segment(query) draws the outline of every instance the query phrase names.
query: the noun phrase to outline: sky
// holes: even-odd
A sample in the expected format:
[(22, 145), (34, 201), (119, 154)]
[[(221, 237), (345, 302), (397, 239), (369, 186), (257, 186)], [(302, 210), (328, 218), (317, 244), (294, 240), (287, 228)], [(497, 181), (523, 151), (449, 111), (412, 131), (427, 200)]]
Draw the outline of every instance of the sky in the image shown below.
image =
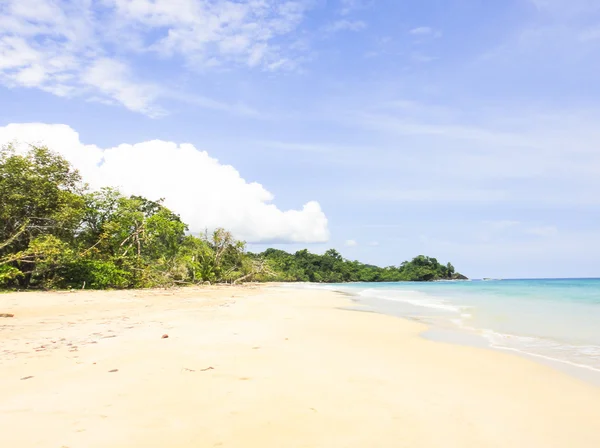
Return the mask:
[(31, 144), (44, 144), (68, 158), (93, 188), (109, 185), (154, 199), (161, 198), (197, 232), (222, 225), (247, 242), (252, 251), (274, 246), (291, 252), (304, 248), (320, 253), (333, 246), (346, 258), (381, 265), (396, 265), (419, 254), (433, 256), (473, 278), (600, 277), (600, 2), (592, 0), (231, 0), (4, 0), (0, 1), (0, 144), (14, 142), (23, 151)]

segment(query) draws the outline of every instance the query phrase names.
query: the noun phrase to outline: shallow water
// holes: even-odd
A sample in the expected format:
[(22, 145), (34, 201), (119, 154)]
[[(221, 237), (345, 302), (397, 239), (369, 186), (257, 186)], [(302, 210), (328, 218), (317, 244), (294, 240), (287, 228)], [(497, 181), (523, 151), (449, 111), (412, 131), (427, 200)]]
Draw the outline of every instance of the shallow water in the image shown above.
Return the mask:
[(474, 335), (484, 338), (494, 348), (509, 350), (587, 370), (600, 374), (600, 279), (537, 279), (533, 280), (505, 280), (421, 283), (364, 283), (318, 286), (353, 294), (358, 302), (378, 312), (421, 320), (431, 325), (435, 329)]

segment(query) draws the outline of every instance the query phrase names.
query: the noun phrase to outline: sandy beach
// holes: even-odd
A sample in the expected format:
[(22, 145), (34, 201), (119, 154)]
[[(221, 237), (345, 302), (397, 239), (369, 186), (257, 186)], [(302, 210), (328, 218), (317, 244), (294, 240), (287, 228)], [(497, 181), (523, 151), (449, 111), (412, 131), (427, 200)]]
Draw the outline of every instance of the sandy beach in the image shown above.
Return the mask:
[(15, 314), (0, 319), (0, 446), (9, 448), (184, 447), (358, 447), (573, 447), (600, 447), (600, 388), (513, 354), (428, 341), (420, 337), (424, 325), (394, 317), (351, 310), (353, 304), (347, 297), (328, 291), (287, 289), (268, 286), (245, 286), (143, 291), (16, 293), (0, 294), (0, 313)]

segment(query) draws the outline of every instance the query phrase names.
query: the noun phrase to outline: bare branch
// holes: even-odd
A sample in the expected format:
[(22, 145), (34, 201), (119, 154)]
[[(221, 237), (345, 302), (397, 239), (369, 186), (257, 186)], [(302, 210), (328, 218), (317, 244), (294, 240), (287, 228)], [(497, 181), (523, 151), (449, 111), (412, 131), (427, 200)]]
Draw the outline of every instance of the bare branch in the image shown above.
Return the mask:
[(0, 243), (0, 250), (9, 245), (23, 233), (24, 233), (27, 228), (29, 221), (26, 220), (17, 231), (15, 234), (8, 238), (9, 239), (2, 243)]

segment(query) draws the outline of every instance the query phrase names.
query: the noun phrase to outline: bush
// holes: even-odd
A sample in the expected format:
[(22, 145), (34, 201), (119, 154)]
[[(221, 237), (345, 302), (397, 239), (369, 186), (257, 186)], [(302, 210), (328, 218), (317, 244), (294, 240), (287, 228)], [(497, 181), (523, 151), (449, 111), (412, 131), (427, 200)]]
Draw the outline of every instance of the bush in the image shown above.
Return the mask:
[(22, 272), (18, 269), (8, 265), (0, 265), (0, 287), (12, 286), (17, 278), (23, 276)]
[(85, 287), (91, 289), (122, 288), (132, 287), (132, 282), (131, 273), (119, 268), (112, 261), (90, 260), (82, 260), (68, 264), (62, 268), (60, 274), (62, 278), (67, 279), (64, 286), (80, 288), (85, 284)]

